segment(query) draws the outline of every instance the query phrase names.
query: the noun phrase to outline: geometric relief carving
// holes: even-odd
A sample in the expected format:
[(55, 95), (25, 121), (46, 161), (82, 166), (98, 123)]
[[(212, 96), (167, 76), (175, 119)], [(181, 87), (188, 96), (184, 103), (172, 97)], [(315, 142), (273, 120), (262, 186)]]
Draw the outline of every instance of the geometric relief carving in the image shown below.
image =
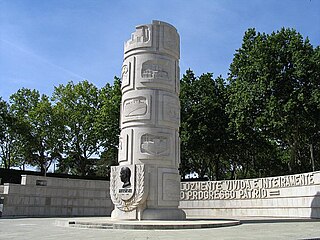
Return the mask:
[(128, 152), (129, 136), (126, 134), (123, 135), (125, 136), (120, 136), (119, 139), (119, 149), (118, 154), (119, 156), (118, 161), (120, 162), (129, 160), (128, 159)]
[(142, 65), (141, 73), (141, 77), (147, 79), (156, 79), (169, 81), (170, 80), (169, 75), (170, 69), (169, 62), (165, 60), (151, 60), (144, 62)]
[(141, 47), (151, 47), (152, 45), (151, 37), (152, 33), (152, 26), (148, 27), (147, 25), (144, 25), (136, 27), (136, 31), (131, 35), (131, 39), (126, 42), (125, 45), (125, 53), (129, 52), (132, 48), (133, 49)]
[(129, 85), (129, 69), (128, 65), (123, 65), (122, 70), (121, 76), (122, 82), (122, 87)]
[(180, 83), (179, 79), (180, 75), (180, 71), (179, 62), (177, 61), (175, 62), (176, 68), (176, 75), (175, 79), (176, 85), (176, 93), (178, 93), (179, 95), (180, 91)]
[(170, 141), (168, 137), (152, 135), (153, 134), (145, 134), (141, 136), (141, 143), (140, 148), (141, 153), (143, 153), (156, 156), (168, 156), (170, 153)]
[(124, 117), (128, 117), (145, 115), (147, 112), (147, 107), (148, 107), (146, 98), (141, 96), (139, 97), (133, 98), (125, 100), (123, 106), (123, 113)]
[(142, 26), (140, 26), (136, 27), (136, 31), (132, 34), (130, 44), (135, 43), (144, 43), (149, 41), (150, 37), (150, 31), (148, 27), (149, 26), (144, 25)]
[(181, 148), (180, 150), (181, 145), (181, 141), (179, 136), (179, 132), (177, 130), (176, 135), (176, 146), (175, 144), (176, 148), (176, 159), (175, 157), (176, 163), (176, 167), (178, 168), (181, 162), (180, 158), (180, 154)]
[(174, 121), (177, 122), (179, 121), (179, 110), (176, 106), (172, 105), (167, 105), (165, 108), (165, 114), (169, 119)]
[(179, 199), (180, 191), (179, 193), (180, 186), (179, 175), (175, 173), (163, 173), (163, 194), (162, 199), (168, 201), (175, 201), (179, 200)]
[(180, 112), (179, 103), (176, 98), (164, 95), (163, 98), (163, 116), (164, 120), (170, 121), (178, 123), (180, 118)]

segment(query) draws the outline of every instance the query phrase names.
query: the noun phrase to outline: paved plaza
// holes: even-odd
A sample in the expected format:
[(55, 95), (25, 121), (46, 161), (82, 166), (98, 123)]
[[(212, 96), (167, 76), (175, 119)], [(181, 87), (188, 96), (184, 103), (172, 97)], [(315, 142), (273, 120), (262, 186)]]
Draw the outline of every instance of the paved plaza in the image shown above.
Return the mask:
[[(71, 220), (71, 218), (12, 218), (0, 219), (0, 239), (5, 240), (9, 239), (20, 240), (24, 239), (41, 240), (57, 239), (62, 240), (75, 240), (105, 239), (120, 240), (152, 240), (173, 239), (177, 240), (214, 239), (320, 239), (320, 220), (300, 219), (277, 219), (255, 218), (241, 219), (242, 224), (236, 226), (228, 227), (200, 229), (174, 230), (125, 230), (103, 229), (79, 228), (65, 227), (56, 225), (57, 222)], [(95, 220), (98, 218), (82, 218), (85, 220)]]

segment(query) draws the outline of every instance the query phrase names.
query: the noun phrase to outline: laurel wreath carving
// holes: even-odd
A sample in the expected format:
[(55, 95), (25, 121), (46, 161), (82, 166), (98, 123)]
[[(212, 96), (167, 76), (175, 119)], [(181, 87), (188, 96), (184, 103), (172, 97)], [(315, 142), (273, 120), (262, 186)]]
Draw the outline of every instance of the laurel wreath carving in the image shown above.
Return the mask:
[(136, 165), (135, 191), (133, 196), (130, 199), (126, 200), (122, 200), (116, 190), (117, 171), (112, 171), (111, 181), (110, 185), (111, 189), (111, 198), (116, 207), (121, 210), (127, 212), (131, 211), (137, 208), (143, 198), (144, 194), (144, 165)]
[(112, 172), (110, 185), (111, 195), (111, 199), (113, 203), (117, 206), (120, 205), (122, 200), (120, 198), (116, 191), (116, 186), (117, 172), (115, 167), (112, 167), (112, 171), (110, 172)]

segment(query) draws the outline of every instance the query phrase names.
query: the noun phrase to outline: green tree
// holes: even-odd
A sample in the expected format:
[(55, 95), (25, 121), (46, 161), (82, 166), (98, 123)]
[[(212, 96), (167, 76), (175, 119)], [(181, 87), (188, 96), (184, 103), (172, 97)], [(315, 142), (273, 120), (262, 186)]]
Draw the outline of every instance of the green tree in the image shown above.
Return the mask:
[(181, 100), (181, 127), (180, 134), (182, 143), (181, 144), (181, 170), (182, 176), (188, 172), (193, 171), (198, 173), (201, 178), (206, 175), (211, 178), (219, 179), (223, 176), (225, 167), (223, 161), (225, 154), (224, 150), (227, 139), (228, 118), (225, 112), (226, 89), (224, 80), (220, 77), (213, 79), (211, 73), (204, 74), (199, 77), (195, 77), (194, 73), (188, 69), (181, 81), (180, 102)]
[(22, 88), (10, 97), (11, 103), (12, 103), (11, 108), (19, 126), (17, 129), (17, 139), (20, 144), (20, 152), (27, 163), (33, 166), (39, 167), (41, 173), (45, 174), (53, 161), (61, 159), (62, 153), (62, 141), (64, 132), (64, 128), (60, 119), (50, 101), (48, 96), (44, 95), (40, 95), (39, 91)]
[(10, 162), (11, 158), (10, 157), (10, 148), (9, 146), (11, 141), (8, 139), (9, 135), (8, 133), (9, 129), (8, 122), (9, 124), (9, 113), (8, 109), (9, 107), (7, 103), (0, 98), (0, 152), (1, 162), (1, 166), (4, 166), (4, 168), (10, 168), (11, 163)]
[(120, 115), (121, 93), (121, 80), (115, 76), (113, 86), (108, 83), (99, 91), (99, 106), (98, 115), (95, 127), (96, 131), (100, 138), (101, 143), (102, 153), (99, 161), (97, 165), (97, 175), (105, 176), (109, 176), (110, 170), (110, 166), (117, 165), (117, 160), (118, 148), (120, 129), (119, 122), (120, 124)]
[(54, 89), (53, 100), (55, 101), (58, 112), (64, 116), (63, 121), (65, 128), (65, 133), (64, 150), (66, 157), (59, 162), (59, 171), (66, 172), (70, 172), (84, 176), (86, 175), (93, 174), (96, 163), (96, 156), (99, 152), (100, 144), (101, 140), (99, 135), (96, 130), (96, 125), (99, 114), (99, 91), (97, 87), (87, 81), (83, 81), (76, 84), (70, 82), (66, 85), (60, 85)]
[(311, 105), (309, 118), (311, 122), (309, 126), (311, 126), (309, 130), (311, 133), (309, 137), (309, 144), (311, 164), (313, 172), (320, 169), (320, 161), (315, 161), (320, 158), (320, 46), (317, 46), (314, 50), (313, 58), (311, 59), (312, 63), (312, 79), (311, 77), (312, 88)]
[[(291, 173), (310, 170), (309, 162), (303, 153), (308, 146), (309, 138), (319, 131), (315, 127), (313, 120), (310, 115), (316, 116), (314, 105), (311, 100), (313, 94), (315, 69), (313, 60), (314, 50), (308, 39), (303, 40), (302, 36), (294, 30), (284, 28), (271, 34), (258, 33), (253, 29), (249, 29), (245, 34), (241, 48), (237, 50), (230, 68), (230, 81), (228, 111), (231, 121), (231, 126), (236, 132), (236, 138), (252, 146), (273, 146), (282, 152), (278, 165), (286, 163)], [(249, 158), (256, 159), (255, 164), (263, 159), (257, 160), (256, 154), (259, 149), (249, 147)]]
[(12, 167), (18, 167), (22, 165), (22, 157), (20, 153), (19, 143), (17, 140), (17, 131), (19, 123), (17, 121), (14, 117), (10, 109), (9, 104), (0, 98), (0, 156), (1, 162), (0, 166), (4, 167), (4, 168), (8, 169)]

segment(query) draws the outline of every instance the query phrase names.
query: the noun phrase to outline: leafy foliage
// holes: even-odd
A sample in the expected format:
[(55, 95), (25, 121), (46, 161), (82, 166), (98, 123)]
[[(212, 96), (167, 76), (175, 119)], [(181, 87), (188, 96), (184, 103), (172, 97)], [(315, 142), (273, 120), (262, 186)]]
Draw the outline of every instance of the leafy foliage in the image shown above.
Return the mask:
[(61, 159), (62, 150), (62, 141), (64, 132), (62, 123), (51, 103), (48, 96), (44, 95), (40, 96), (39, 92), (35, 90), (24, 89), (21, 89), (10, 97), (12, 103), (11, 108), (17, 121), (18, 128), (16, 129), (17, 139), (20, 144), (20, 151), (28, 164), (39, 167), (42, 173), (45, 174), (53, 161)]
[[(203, 74), (197, 79), (191, 70), (188, 70), (181, 80), (181, 91), (180, 95), (181, 107), (181, 138), (182, 164), (181, 169), (184, 174), (188, 171), (195, 171), (203, 178), (205, 174), (211, 177), (219, 178), (221, 171), (221, 161), (224, 154), (221, 150), (223, 149), (226, 142), (226, 132), (228, 124), (228, 119), (225, 110), (225, 92), (226, 90), (224, 80), (220, 77), (214, 80), (211, 73)], [(215, 173), (207, 171), (215, 168)], [(192, 170), (185, 166), (193, 166)]]
[(115, 77), (113, 86), (107, 84), (100, 90), (99, 99), (99, 112), (96, 127), (97, 133), (101, 141), (101, 147), (103, 150), (99, 160), (97, 164), (97, 174), (104, 176), (110, 176), (110, 166), (117, 165), (118, 145), (120, 130), (119, 124), (121, 97), (121, 81), (119, 78)]
[(18, 125), (10, 109), (9, 104), (0, 98), (0, 156), (1, 162), (0, 166), (4, 167), (5, 169), (9, 169), (10, 167), (14, 167), (18, 166), (22, 164), (23, 158), (21, 155), (20, 146), (18, 139), (17, 128), (18, 130)]
[(64, 149), (67, 156), (66, 161), (61, 161), (59, 166), (60, 170), (64, 169), (66, 171), (72, 170), (74, 174), (78, 174), (85, 176), (88, 172), (92, 171), (92, 166), (90, 158), (95, 154), (97, 154), (100, 146), (99, 143), (99, 137), (95, 130), (98, 114), (99, 100), (98, 102), (99, 92), (97, 87), (87, 81), (84, 81), (77, 84), (70, 82), (65, 86), (61, 85), (55, 88), (53, 98), (56, 102), (58, 110), (64, 116), (63, 121), (65, 128), (65, 134)]
[[(250, 29), (245, 33), (242, 46), (236, 53), (230, 68), (230, 81), (228, 111), (231, 120), (230, 125), (236, 132), (237, 138), (249, 142), (255, 139), (263, 142), (259, 146), (273, 145), (284, 154), (277, 164), (287, 164), (290, 173), (311, 170), (306, 152), (309, 150), (309, 145), (313, 136), (319, 131), (319, 126), (315, 121), (319, 112), (313, 98), (319, 86), (319, 78), (314, 77), (318, 74), (315, 65), (313, 48), (308, 39), (304, 40), (301, 35), (292, 29), (284, 29), (270, 35), (257, 33), (254, 29)], [(254, 157), (254, 153), (249, 154)]]

